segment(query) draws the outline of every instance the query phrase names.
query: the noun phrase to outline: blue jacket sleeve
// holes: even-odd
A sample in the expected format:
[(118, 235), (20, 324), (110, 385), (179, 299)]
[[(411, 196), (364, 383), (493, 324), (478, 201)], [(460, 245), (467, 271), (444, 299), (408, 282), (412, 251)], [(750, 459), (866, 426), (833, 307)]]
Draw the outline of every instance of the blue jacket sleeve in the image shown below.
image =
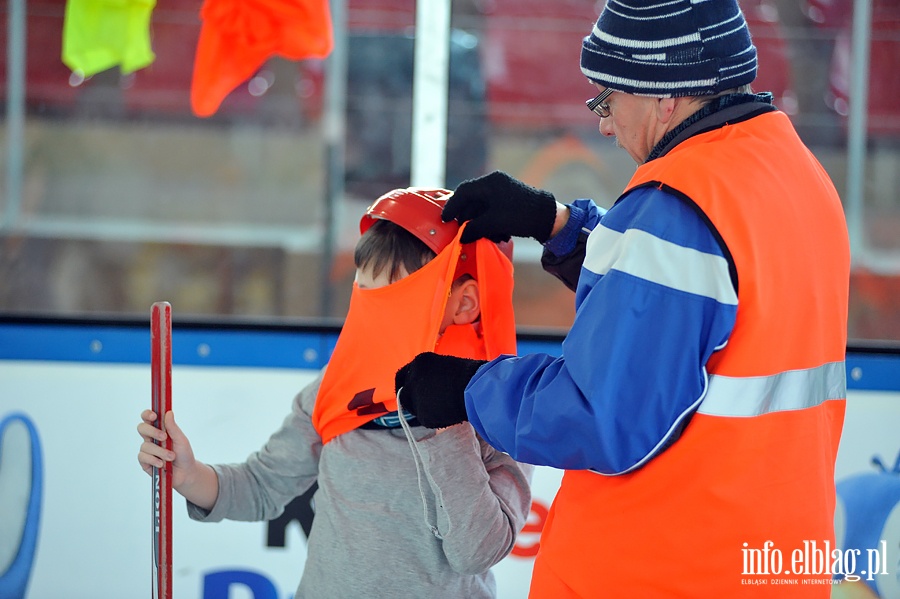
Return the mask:
[(604, 474), (622, 474), (640, 467), (675, 441), (703, 398), (707, 382), (705, 365), (711, 354), (725, 345), (735, 322), (737, 299), (729, 255), (703, 214), (688, 200), (653, 187), (641, 187), (622, 197), (598, 222), (589, 236), (575, 296), (577, 316), (563, 344), (561, 357), (539, 354), (500, 357), (481, 368), (466, 389), (467, 410), (471, 423), (486, 440), (518, 461), (567, 469), (591, 469)]
[(569, 217), (565, 226), (555, 236), (545, 243), (541, 261), (543, 269), (561, 281), (570, 289), (575, 291), (580, 274), (580, 270), (585, 256), (586, 239), (606, 210), (596, 205), (591, 200), (579, 199), (569, 205)]

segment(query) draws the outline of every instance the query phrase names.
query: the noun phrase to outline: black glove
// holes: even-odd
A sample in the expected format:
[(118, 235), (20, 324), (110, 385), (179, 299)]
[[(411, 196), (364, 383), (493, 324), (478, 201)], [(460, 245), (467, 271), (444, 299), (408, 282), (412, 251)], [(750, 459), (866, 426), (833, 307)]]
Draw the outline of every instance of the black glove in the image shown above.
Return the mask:
[(399, 400), (402, 408), (416, 416), (421, 425), (430, 428), (438, 428), (450, 426), (467, 420), (464, 395), (465, 388), (478, 369), (485, 361), (468, 359), (426, 352), (418, 355), (409, 363), (396, 372), (395, 379), (395, 390), (399, 392)]
[(534, 188), (499, 170), (482, 177), (462, 182), (447, 202), (442, 213), (442, 218), (445, 222), (456, 219), (460, 223), (471, 220), (461, 238), (461, 243), (469, 243), (481, 238), (487, 238), (495, 242), (508, 241), (510, 236), (532, 237), (544, 244), (550, 237), (556, 216), (556, 199), (550, 192)]

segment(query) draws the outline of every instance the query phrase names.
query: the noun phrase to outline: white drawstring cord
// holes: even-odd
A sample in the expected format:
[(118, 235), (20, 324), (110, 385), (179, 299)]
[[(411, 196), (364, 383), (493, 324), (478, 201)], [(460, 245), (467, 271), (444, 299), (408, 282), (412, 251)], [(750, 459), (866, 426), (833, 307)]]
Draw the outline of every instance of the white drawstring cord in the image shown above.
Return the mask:
[(423, 513), (425, 523), (437, 539), (443, 539), (436, 525), (429, 522), (428, 506), (428, 502), (423, 483), (422, 465), (424, 462), (418, 449), (410, 427), (403, 415), (403, 410), (400, 401), (401, 388), (397, 390), (397, 407), (400, 423), (411, 449), (413, 456), (417, 474), (417, 481), (423, 505)]

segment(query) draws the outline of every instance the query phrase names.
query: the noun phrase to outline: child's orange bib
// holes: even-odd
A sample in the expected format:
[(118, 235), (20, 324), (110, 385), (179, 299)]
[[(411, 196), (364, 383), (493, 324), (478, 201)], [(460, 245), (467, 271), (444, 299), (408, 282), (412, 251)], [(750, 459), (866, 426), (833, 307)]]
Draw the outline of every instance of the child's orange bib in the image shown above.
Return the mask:
[(367, 422), (397, 409), (394, 387), (394, 373), (420, 353), (428, 351), (468, 358), (489, 360), (503, 354), (516, 354), (515, 324), (512, 305), (513, 265), (493, 242), (478, 240), (475, 254), (481, 313), (480, 321), (469, 325), (450, 325), (442, 336), (439, 330), (461, 251), (459, 240), (463, 227), (452, 242), (433, 260), (412, 274), (390, 285), (374, 289), (359, 289), (354, 282), (348, 313), (319, 390), (312, 420), (324, 443)]

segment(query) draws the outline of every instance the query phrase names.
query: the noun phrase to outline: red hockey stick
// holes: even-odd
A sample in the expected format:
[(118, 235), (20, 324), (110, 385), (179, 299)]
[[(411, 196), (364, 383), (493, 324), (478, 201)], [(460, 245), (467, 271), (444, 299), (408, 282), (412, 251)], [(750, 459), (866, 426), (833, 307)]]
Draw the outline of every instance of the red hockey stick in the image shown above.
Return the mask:
[[(153, 599), (172, 599), (172, 516), (171, 512), (172, 498), (172, 463), (167, 461), (163, 468), (154, 468), (152, 479), (152, 538), (153, 542), (152, 595)], [(151, 345), (152, 409), (157, 415), (156, 425), (165, 431), (164, 415), (171, 409), (171, 377), (172, 367), (171, 344), (171, 305), (167, 302), (155, 302), (151, 309)], [(171, 441), (167, 438), (163, 445), (171, 450)]]

